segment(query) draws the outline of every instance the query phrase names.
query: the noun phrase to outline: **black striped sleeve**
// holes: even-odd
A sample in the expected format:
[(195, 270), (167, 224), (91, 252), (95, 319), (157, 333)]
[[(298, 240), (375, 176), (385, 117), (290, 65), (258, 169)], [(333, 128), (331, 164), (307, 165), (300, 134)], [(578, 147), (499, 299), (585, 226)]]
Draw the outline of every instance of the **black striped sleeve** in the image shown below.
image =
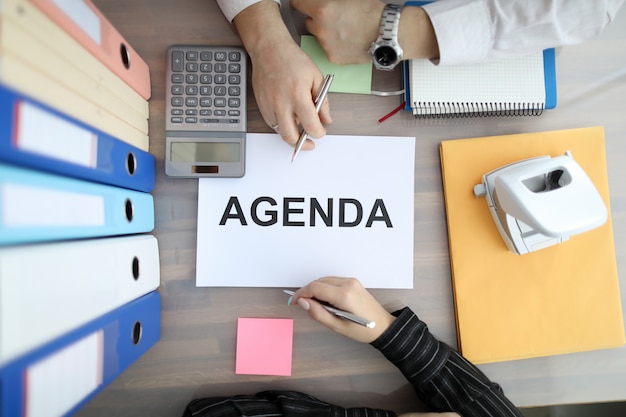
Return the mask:
[(415, 388), (419, 398), (435, 412), (454, 411), (465, 417), (507, 417), (511, 416), (522, 417), (521, 412), (507, 399), (499, 385), (491, 381), (476, 367), (447, 345), (439, 341), (430, 333), (426, 324), (420, 320), (408, 307), (395, 313), (397, 318), (387, 331), (372, 343), (386, 358), (396, 365)]
[(241, 395), (230, 397), (215, 397), (192, 400), (186, 407), (183, 417), (325, 417), (398, 417), (393, 411), (361, 407), (351, 408), (345, 408), (324, 402), (310, 395), (293, 391), (282, 391), (270, 390), (251, 395)]

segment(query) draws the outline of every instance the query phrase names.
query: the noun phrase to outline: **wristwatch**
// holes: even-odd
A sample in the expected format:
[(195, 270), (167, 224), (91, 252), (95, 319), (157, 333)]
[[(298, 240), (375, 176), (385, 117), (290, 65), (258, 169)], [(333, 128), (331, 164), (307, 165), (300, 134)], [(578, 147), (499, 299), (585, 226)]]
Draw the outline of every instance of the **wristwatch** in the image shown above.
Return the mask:
[(402, 48), (400, 46), (397, 39), (401, 10), (400, 6), (392, 4), (386, 4), (382, 14), (379, 32), (379, 36), (377, 40), (373, 42), (369, 50), (372, 61), (376, 69), (383, 70), (391, 70), (395, 68), (397, 64), (401, 62), (403, 54)]

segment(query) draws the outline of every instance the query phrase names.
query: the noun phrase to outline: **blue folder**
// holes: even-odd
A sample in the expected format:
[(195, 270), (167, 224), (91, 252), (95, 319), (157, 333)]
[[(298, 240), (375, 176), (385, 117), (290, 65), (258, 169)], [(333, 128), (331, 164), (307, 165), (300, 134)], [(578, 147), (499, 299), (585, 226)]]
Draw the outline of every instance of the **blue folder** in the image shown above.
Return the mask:
[(0, 245), (82, 238), (99, 237), (150, 232), (154, 227), (154, 202), (151, 194), (56, 175), (0, 163)]
[(37, 410), (43, 408), (49, 416), (53, 414), (67, 416), (75, 412), (117, 377), (160, 340), (160, 296), (158, 292), (151, 292), (80, 327), (40, 347), (0, 368), (0, 417), (10, 417), (36, 414)]
[(29, 98), (0, 84), (0, 161), (101, 183), (147, 192), (153, 191), (155, 182), (155, 160), (154, 156), (123, 141), (100, 131), (37, 101)]

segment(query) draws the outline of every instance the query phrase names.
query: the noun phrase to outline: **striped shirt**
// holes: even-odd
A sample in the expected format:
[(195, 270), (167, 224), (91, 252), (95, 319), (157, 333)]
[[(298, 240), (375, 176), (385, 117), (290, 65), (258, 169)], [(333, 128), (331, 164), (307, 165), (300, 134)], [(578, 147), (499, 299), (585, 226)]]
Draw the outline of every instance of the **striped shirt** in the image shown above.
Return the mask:
[(408, 307), (393, 314), (398, 317), (385, 333), (371, 344), (381, 351), (385, 357), (398, 367), (415, 389), (420, 400), (430, 407), (432, 411), (442, 412), (453, 411), (464, 417), (488, 417), (492, 416), (505, 417), (513, 416), (522, 417), (521, 413), (505, 396), (500, 386), (490, 380), (476, 367), (447, 345), (437, 340), (428, 330), (427, 326)]
[[(441, 412), (454, 411), (464, 417), (522, 417), (521, 413), (505, 396), (499, 385), (490, 381), (480, 370), (447, 345), (437, 340), (428, 330), (427, 326), (407, 307), (393, 314), (398, 318), (394, 322), (372, 345), (376, 348), (389, 360), (396, 365), (414, 387), (420, 400), (434, 411)], [(394, 411), (360, 407), (354, 408), (345, 408), (327, 403), (307, 394), (291, 391), (266, 391), (251, 395), (242, 395), (231, 397), (216, 397), (191, 400), (182, 417), (367, 417), (397, 417)]]

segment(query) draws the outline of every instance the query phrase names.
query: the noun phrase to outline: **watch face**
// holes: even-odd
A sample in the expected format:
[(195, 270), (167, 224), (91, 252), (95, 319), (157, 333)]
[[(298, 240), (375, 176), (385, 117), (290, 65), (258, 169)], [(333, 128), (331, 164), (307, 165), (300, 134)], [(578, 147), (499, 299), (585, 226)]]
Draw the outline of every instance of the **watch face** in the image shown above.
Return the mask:
[(376, 62), (382, 66), (391, 66), (395, 64), (398, 60), (398, 56), (394, 48), (385, 45), (379, 47), (375, 50), (374, 55)]

